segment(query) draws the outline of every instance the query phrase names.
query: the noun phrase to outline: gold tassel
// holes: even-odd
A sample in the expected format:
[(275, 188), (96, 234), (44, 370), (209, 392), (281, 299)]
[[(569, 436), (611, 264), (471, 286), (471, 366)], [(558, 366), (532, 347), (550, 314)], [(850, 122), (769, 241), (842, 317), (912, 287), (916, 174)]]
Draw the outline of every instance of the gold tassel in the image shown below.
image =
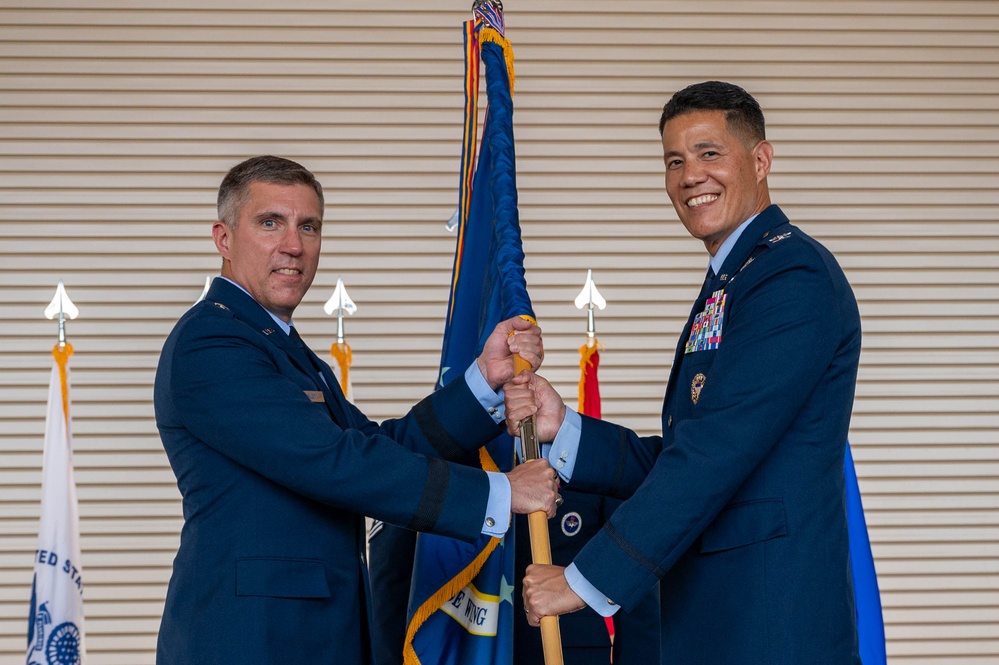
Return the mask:
[(55, 345), (52, 352), (58, 366), (59, 370), (63, 410), (67, 432), (69, 427), (69, 403), (68, 364), (69, 358), (74, 352), (73, 345), (67, 342), (64, 344), (59, 344)]
[(503, 50), (507, 68), (510, 92), (511, 98), (514, 93), (515, 74), (513, 61), (514, 61), (513, 49), (509, 41), (502, 36), (499, 32), (492, 28), (483, 26), (480, 32), (479, 39), (480, 42), (490, 42), (498, 44)]
[(349, 371), (352, 361), (352, 351), (350, 345), (345, 343), (334, 343), (331, 348), (331, 356), (336, 360), (340, 373), (340, 382), (342, 391), (346, 396), (349, 383)]

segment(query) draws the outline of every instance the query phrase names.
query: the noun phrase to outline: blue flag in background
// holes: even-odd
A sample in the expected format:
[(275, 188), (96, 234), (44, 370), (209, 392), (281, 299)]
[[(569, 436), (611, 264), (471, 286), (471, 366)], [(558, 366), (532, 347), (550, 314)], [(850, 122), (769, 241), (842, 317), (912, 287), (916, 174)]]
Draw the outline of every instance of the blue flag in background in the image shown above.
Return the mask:
[[(518, 214), (512, 122), (512, 51), (492, 20), (475, 19), (465, 24), (466, 78), (466, 120), (458, 219), (458, 235), (440, 369), (440, 386), (460, 376), (479, 354), (486, 339), (500, 321), (516, 316), (534, 317), (525, 281)], [(418, 534), (403, 659), (406, 665), (496, 665), (512, 663), (512, 600), (514, 565), (513, 529), (502, 540), (483, 536), (474, 544), (429, 534)], [(474, 159), (478, 60), (480, 54), (486, 66), (488, 104), (479, 157), (472, 184), (471, 169)], [(513, 465), (513, 439), (505, 434), (480, 451), (480, 460), (484, 469), (508, 471)]]
[(851, 448), (847, 441), (844, 465), (846, 494), (846, 502), (850, 557), (856, 608), (860, 654), (863, 665), (886, 665), (886, 651), (884, 627), (879, 592), (874, 564)]

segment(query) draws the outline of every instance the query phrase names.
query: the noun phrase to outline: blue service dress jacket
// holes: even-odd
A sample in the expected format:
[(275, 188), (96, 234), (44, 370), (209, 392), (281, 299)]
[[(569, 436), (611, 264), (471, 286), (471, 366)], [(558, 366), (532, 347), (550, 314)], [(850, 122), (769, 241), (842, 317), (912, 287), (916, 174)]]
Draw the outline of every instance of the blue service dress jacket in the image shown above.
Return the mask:
[(583, 576), (610, 599), (629, 610), (660, 581), (663, 663), (719, 665), (859, 665), (845, 510), (843, 463), (861, 346), (860, 317), (854, 295), (839, 265), (827, 250), (790, 223), (778, 206), (769, 206), (745, 229), (721, 269), (697, 299), (677, 347), (662, 411), (662, 436), (640, 437), (630, 430), (584, 416), (579, 451), (569, 487), (628, 498), (573, 561)]
[(157, 649), (158, 665), (241, 665), (287, 663), (366, 663), (370, 661), (369, 612), (363, 513), (394, 524), (473, 541), (480, 535), (489, 489), (484, 471), (449, 464), (440, 458), (459, 457), (493, 439), (501, 430), (476, 400), (464, 381), (456, 381), (417, 404), (405, 417), (376, 424), (345, 400), (329, 367), (276, 325), (268, 313), (247, 294), (224, 279), (215, 279), (207, 296), (180, 319), (164, 345), (156, 375), (154, 400), (157, 426), (183, 498), (184, 525), (166, 600)]

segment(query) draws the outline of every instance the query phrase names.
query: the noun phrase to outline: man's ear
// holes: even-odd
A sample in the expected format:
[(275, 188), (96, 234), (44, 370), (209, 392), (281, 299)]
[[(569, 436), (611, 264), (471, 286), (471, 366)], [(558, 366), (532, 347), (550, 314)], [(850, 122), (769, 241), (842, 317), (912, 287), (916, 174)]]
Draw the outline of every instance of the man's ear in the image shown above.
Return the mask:
[(772, 144), (765, 140), (761, 140), (754, 149), (754, 156), (756, 168), (757, 181), (762, 182), (768, 175), (771, 169), (774, 151)]
[(231, 232), (227, 224), (221, 221), (217, 221), (213, 223), (212, 231), (213, 239), (218, 252), (222, 255), (224, 259), (229, 259)]

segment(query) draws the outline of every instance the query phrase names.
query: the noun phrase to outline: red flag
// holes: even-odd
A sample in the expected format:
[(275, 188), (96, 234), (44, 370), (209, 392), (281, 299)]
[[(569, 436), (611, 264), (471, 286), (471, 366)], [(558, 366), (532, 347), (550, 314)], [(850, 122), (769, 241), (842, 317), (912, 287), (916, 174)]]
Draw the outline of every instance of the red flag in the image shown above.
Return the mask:
[[(580, 361), (581, 375), (579, 386), (579, 403), (578, 413), (601, 419), (601, 402), (598, 377), (599, 355), (599, 350), (603, 346), (594, 340), (589, 340), (579, 348), (581, 357)], [(615, 633), (613, 617), (606, 617), (605, 620), (611, 643), (613, 645)]]
[(598, 379), (599, 353), (600, 344), (589, 341), (580, 347), (581, 361), (580, 359), (581, 377), (579, 384), (579, 413), (596, 418), (601, 418), (601, 404)]

